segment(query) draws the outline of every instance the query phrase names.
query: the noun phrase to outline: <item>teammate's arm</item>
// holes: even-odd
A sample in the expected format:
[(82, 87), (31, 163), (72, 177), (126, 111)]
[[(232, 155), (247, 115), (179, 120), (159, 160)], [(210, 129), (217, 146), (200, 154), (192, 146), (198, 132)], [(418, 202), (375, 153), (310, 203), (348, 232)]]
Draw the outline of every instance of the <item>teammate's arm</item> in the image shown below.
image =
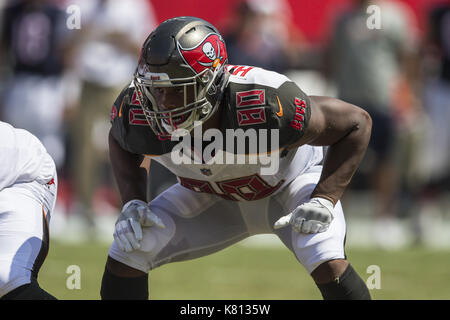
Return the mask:
[(344, 192), (364, 155), (370, 138), (372, 122), (368, 113), (362, 109), (356, 106), (335, 98), (316, 96), (310, 96), (311, 108), (311, 115), (308, 127), (306, 129), (304, 136), (295, 143), (292, 147), (297, 147), (304, 144), (308, 144), (318, 146), (329, 146), (324, 163), (320, 180), (313, 192), (311, 198), (317, 197), (329, 200), (335, 205)]

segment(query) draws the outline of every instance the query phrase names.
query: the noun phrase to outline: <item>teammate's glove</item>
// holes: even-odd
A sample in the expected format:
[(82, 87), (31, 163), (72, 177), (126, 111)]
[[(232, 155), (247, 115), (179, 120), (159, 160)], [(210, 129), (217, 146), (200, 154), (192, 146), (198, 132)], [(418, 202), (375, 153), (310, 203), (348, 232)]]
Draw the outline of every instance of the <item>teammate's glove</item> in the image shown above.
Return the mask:
[(147, 203), (141, 200), (131, 200), (124, 205), (122, 210), (115, 225), (114, 238), (119, 247), (123, 251), (130, 252), (140, 248), (140, 243), (142, 239), (142, 227), (147, 227), (156, 226), (160, 228), (165, 228), (165, 226), (159, 217), (156, 216), (150, 209)]
[(275, 230), (291, 224), (294, 230), (299, 233), (318, 233), (326, 231), (333, 219), (333, 209), (334, 207), (331, 201), (321, 198), (313, 198), (308, 202), (304, 203), (296, 208), (289, 214), (280, 218), (279, 220), (275, 222), (274, 226)]

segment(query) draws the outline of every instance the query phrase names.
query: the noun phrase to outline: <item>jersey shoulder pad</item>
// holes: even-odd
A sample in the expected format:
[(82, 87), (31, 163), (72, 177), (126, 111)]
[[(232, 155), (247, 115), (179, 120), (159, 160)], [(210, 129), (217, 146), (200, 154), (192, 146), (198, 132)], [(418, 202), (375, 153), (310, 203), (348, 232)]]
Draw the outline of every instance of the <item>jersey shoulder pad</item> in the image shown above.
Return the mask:
[(261, 86), (265, 86), (273, 88), (279, 88), (284, 82), (289, 81), (289, 78), (279, 73), (272, 71), (267, 70), (262, 68), (250, 66), (238, 66), (228, 65), (227, 68), (230, 73), (230, 82), (239, 84)]

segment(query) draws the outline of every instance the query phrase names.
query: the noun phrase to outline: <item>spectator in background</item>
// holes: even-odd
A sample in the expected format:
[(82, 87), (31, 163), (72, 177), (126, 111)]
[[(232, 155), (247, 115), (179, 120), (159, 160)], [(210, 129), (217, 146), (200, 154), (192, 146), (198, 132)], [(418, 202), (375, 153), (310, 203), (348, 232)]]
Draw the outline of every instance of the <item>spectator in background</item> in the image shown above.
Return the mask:
[[(414, 59), (416, 52), (416, 40), (414, 36), (414, 29), (408, 8), (398, 2), (357, 0), (353, 9), (340, 16), (334, 27), (328, 54), (328, 73), (337, 86), (339, 98), (362, 107), (371, 115), (373, 123), (372, 135), (368, 151), (361, 167), (369, 167), (369, 184), (374, 192), (374, 207), (375, 222), (374, 235), (379, 245), (386, 246), (394, 246), (399, 237), (401, 230), (393, 218), (398, 213), (396, 200), (399, 195), (400, 175), (401, 168), (395, 165), (395, 152), (399, 122), (405, 114), (413, 114), (411, 105), (416, 105), (417, 100), (410, 96), (405, 100), (405, 93), (415, 92), (417, 88), (415, 81), (417, 64)], [(367, 7), (374, 4), (380, 9), (381, 29), (369, 29)], [(409, 102), (399, 106), (401, 100)], [(405, 105), (410, 108), (405, 111)]]
[[(424, 107), (427, 118), (427, 128), (421, 147), (421, 155), (418, 173), (421, 177), (423, 187), (417, 190), (416, 196), (420, 201), (420, 213), (417, 226), (418, 242), (424, 241), (427, 235), (433, 233), (433, 219), (440, 218), (442, 211), (438, 207), (442, 205), (443, 193), (450, 191), (450, 61), (450, 4), (443, 3), (431, 7), (428, 13), (428, 30), (424, 45), (424, 53), (422, 63), (424, 74)], [(429, 214), (430, 210), (437, 209), (435, 217)]]
[(288, 2), (284, 0), (246, 0), (239, 3), (237, 7), (230, 23), (229, 29), (224, 37), (227, 44), (227, 48), (230, 59), (235, 65), (252, 65), (279, 72), (283, 72), (291, 68), (300, 66), (302, 60), (300, 57), (301, 53), (306, 50), (301, 34), (296, 29), (293, 25), (292, 14), (290, 6)]
[(435, 184), (448, 188), (448, 184), (450, 173), (450, 128), (449, 124), (450, 118), (450, 4), (441, 4), (431, 9), (429, 15), (429, 30), (425, 48), (427, 65), (425, 65), (427, 74), (424, 95), (424, 103), (430, 122), (427, 140), (425, 144), (426, 148), (424, 162), (427, 179), (430, 184)]
[(70, 38), (65, 23), (65, 12), (52, 1), (48, 0), (19, 0), (7, 2), (2, 14), (1, 43), (0, 47), (2, 64), (2, 88), (0, 104), (0, 119), (9, 123), (16, 127), (28, 130), (39, 138), (55, 161), (59, 173), (63, 170), (66, 158), (64, 116), (66, 106), (70, 103), (68, 91), (68, 84), (65, 74), (67, 62), (64, 58), (70, 49)]
[(156, 23), (152, 8), (147, 0), (78, 0), (70, 3), (79, 5), (82, 14), (81, 28), (77, 42), (76, 67), (81, 83), (81, 95), (79, 103), (79, 107), (73, 116), (72, 139), (74, 147), (72, 159), (72, 178), (74, 182), (75, 195), (77, 199), (73, 211), (84, 215), (93, 226), (94, 222), (93, 209), (93, 199), (96, 191), (102, 185), (111, 190), (111, 181), (105, 180), (111, 178), (107, 147), (108, 143), (107, 137), (110, 120), (108, 116), (115, 98), (125, 84), (131, 82), (130, 74), (134, 71), (142, 43), (153, 28)]

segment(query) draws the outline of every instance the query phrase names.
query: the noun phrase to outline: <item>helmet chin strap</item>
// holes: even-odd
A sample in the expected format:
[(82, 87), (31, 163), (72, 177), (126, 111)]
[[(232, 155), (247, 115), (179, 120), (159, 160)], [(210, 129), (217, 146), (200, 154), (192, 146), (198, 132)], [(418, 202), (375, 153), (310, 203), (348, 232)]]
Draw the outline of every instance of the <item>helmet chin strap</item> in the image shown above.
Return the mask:
[[(192, 111), (188, 118), (180, 124), (169, 124), (164, 121), (161, 121), (161, 125), (166, 131), (169, 135), (173, 135), (177, 130), (181, 132), (185, 130), (190, 130), (188, 129), (194, 122), (194, 121), (198, 120), (197, 111), (198, 110), (193, 110), (195, 111)], [(178, 136), (180, 135), (178, 134), (174, 134)], [(175, 126), (175, 131), (174, 129)]]

